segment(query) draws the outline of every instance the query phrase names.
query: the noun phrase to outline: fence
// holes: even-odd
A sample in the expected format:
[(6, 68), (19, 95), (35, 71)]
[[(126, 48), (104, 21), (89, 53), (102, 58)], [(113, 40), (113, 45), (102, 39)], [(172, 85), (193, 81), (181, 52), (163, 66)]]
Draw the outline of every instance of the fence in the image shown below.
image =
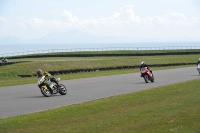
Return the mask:
[(94, 52), (105, 51), (110, 51), (127, 50), (175, 50), (192, 49), (200, 49), (200, 46), (163, 46), (159, 47), (114, 47), (98, 48), (81, 48), (65, 49), (52, 49), (46, 50), (30, 51), (20, 52), (10, 53), (6, 53), (0, 54), (0, 56), (1, 58), (6, 57), (18, 56), (34, 54), (45, 54), (50, 53), (67, 52), (85, 52), (90, 51)]

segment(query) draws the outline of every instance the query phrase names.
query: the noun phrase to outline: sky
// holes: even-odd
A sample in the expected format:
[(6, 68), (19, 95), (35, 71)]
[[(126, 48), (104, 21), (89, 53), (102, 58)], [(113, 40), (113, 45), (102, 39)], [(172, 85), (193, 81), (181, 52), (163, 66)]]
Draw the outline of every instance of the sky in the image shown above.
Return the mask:
[(23, 40), (34, 39), (42, 37), (54, 32), (66, 32), (70, 30), (78, 30), (95, 35), (141, 38), (175, 38), (180, 40), (183, 39), (187, 39), (190, 41), (200, 41), (200, 0), (97, 0), (26, 0), (0, 0), (0, 37), (13, 36), (17, 37)]

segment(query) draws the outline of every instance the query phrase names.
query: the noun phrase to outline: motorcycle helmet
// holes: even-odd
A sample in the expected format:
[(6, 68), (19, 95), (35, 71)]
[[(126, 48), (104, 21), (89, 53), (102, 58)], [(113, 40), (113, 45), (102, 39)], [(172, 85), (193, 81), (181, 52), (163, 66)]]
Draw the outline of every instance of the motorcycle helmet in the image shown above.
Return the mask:
[(141, 65), (145, 64), (144, 60), (143, 62), (142, 60)]
[(42, 70), (40, 69), (39, 68), (36, 72), (36, 74), (38, 77), (42, 76)]

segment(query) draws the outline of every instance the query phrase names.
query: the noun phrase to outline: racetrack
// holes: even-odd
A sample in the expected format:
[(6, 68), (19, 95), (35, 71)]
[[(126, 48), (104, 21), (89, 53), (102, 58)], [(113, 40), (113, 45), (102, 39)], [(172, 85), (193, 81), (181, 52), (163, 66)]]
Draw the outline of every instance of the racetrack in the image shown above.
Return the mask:
[(0, 87), (0, 118), (12, 116), (45, 110), (62, 106), (75, 104), (79, 103), (93, 100), (107, 97), (136, 91), (141, 90), (175, 83), (194, 79), (199, 78), (198, 71), (197, 73), (196, 67), (190, 67), (188, 68), (183, 68), (166, 70), (154, 71), (155, 81), (154, 83), (150, 83), (146, 84), (143, 78), (141, 78), (139, 73), (108, 76), (90, 78), (71, 80), (64, 81), (63, 82), (61, 78), (61, 83), (65, 85), (68, 90), (68, 94), (64, 96), (58, 94), (48, 98), (43, 96), (37, 86), (37, 78), (35, 84), (21, 85), (17, 86), (5, 87)]

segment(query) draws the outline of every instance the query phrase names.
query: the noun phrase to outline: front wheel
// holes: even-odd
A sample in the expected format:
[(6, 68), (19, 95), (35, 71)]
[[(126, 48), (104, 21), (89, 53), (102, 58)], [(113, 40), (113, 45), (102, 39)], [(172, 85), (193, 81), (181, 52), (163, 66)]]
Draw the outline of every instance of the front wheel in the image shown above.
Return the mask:
[(50, 97), (51, 95), (51, 93), (49, 89), (47, 88), (41, 87), (40, 89), (42, 94), (46, 97)]
[(67, 94), (67, 90), (65, 86), (62, 84), (60, 84), (61, 87), (59, 89), (59, 93), (62, 95), (66, 95)]
[(200, 76), (200, 68), (197, 68), (197, 70), (199, 73)]
[(146, 83), (148, 83), (148, 77), (149, 76), (145, 75), (143, 77)]

